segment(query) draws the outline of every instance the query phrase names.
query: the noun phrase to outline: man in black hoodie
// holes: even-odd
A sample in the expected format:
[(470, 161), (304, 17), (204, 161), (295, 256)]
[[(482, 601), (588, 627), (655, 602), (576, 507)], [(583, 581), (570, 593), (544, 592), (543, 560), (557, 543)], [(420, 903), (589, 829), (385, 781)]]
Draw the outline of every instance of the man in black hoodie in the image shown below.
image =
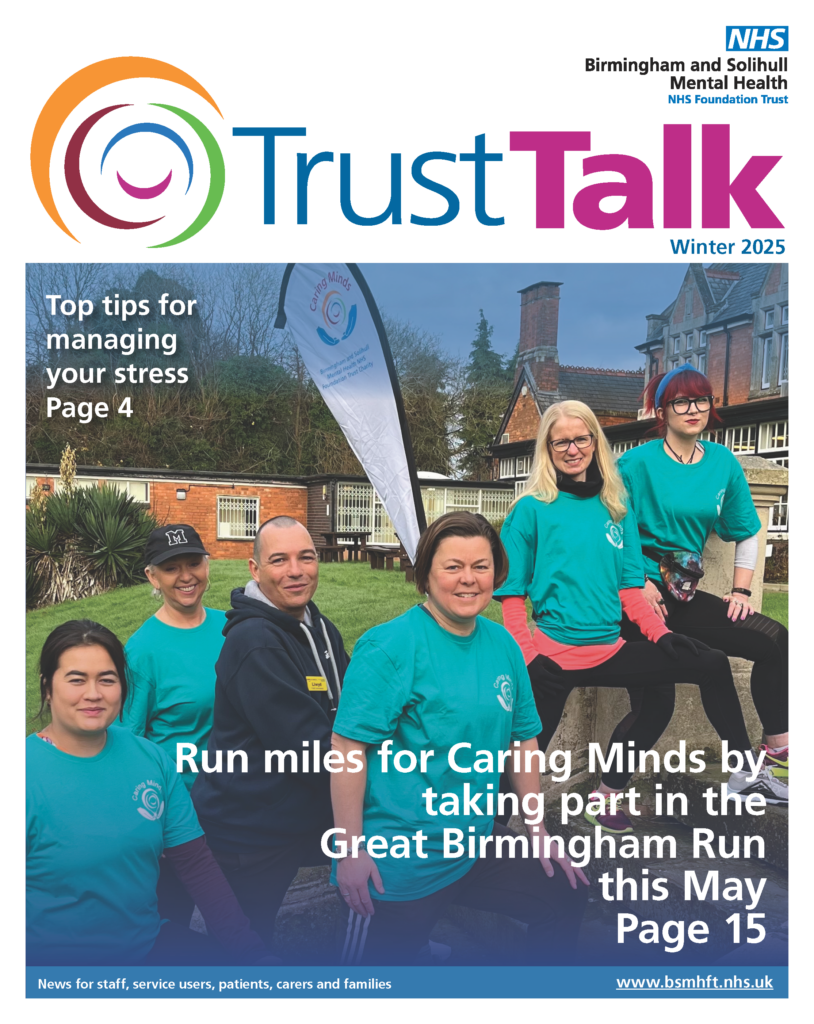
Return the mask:
[[(213, 763), (215, 751), (223, 751), (223, 771), (199, 774), (192, 791), (192, 799), (209, 845), (253, 926), (270, 948), (275, 917), (288, 887), (300, 867), (329, 862), (319, 846), (323, 832), (333, 827), (330, 794), (330, 777), (321, 760), (330, 749), (331, 732), (348, 658), (340, 633), (311, 600), (318, 586), (318, 558), (311, 536), (297, 520), (280, 515), (264, 523), (258, 531), (249, 565), (252, 579), (245, 588), (233, 589), (222, 651), (217, 663), (213, 727), (209, 744), (209, 764)], [(245, 751), (249, 768), (244, 774), (236, 758), (233, 772), (227, 772), (226, 751)], [(270, 771), (265, 770), (266, 751), (280, 751), (271, 758)], [(306, 750), (309, 770), (303, 770)]]

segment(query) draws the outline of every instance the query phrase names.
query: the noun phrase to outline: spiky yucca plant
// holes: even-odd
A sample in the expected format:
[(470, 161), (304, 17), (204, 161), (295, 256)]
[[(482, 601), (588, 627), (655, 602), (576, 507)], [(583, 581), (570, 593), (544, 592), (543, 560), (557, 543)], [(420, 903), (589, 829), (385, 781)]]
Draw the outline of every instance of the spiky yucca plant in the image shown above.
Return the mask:
[(115, 488), (106, 485), (101, 488), (77, 489), (67, 486), (60, 493), (49, 496), (42, 507), (26, 513), (27, 587), (27, 607), (39, 607), (90, 596), (121, 585), (125, 586), (144, 581), (141, 558), (147, 536), (158, 525), (156, 520), (129, 496)]

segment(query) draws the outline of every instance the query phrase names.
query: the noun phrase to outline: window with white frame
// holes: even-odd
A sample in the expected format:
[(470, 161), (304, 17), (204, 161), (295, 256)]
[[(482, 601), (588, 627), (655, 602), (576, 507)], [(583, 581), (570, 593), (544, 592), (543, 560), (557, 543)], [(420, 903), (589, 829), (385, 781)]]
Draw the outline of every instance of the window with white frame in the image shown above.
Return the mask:
[(693, 355), (689, 355), (684, 357), (683, 362), (684, 365), (688, 364), (693, 365)]
[(788, 333), (783, 333), (780, 338), (780, 355), (779, 360), (778, 383), (782, 384), (788, 382)]
[(515, 458), (506, 458), (500, 460), (500, 478), (503, 479), (515, 477)]
[(768, 533), (788, 533), (789, 529), (789, 512), (787, 499), (785, 497), (769, 508), (768, 527)]
[(706, 430), (699, 435), (699, 439), (703, 441), (717, 442), (717, 431), (713, 430)]
[(680, 336), (674, 336), (672, 339), (672, 353), (678, 353), (680, 350)]
[(697, 360), (697, 368), (701, 373), (706, 374), (707, 370), (707, 353), (699, 353)]
[(149, 504), (149, 486), (147, 481), (112, 479), (105, 479), (102, 484), (126, 494), (131, 497), (137, 502), (144, 504)]
[(527, 482), (526, 480), (515, 481), (514, 490), (514, 497), (516, 498), (520, 496), (523, 492), (526, 486)]
[(781, 307), (781, 325), (788, 325), (788, 305), (784, 305), (786, 306)]
[(731, 427), (726, 429), (724, 444), (735, 453), (740, 454), (755, 454), (756, 444), (757, 429), (756, 425), (750, 425), (741, 427)]
[(783, 457), (777, 457), (769, 458), (768, 460), (784, 468), (789, 469), (789, 456), (785, 456)]
[(761, 388), (768, 388), (771, 383), (771, 369), (773, 349), (773, 340), (771, 336), (764, 339), (764, 345), (761, 380)]
[(785, 450), (789, 448), (789, 441), (788, 420), (761, 424), (759, 432), (759, 442), (758, 453), (781, 450)]
[(219, 539), (247, 540), (255, 537), (259, 523), (259, 513), (260, 499), (256, 497), (223, 496), (219, 495), (217, 499), (217, 535)]
[(775, 311), (773, 308), (764, 311), (764, 329), (768, 330), (774, 327), (775, 317)]
[(516, 466), (515, 475), (518, 477), (526, 477), (529, 475), (532, 463), (532, 456), (521, 456), (516, 458)]
[(625, 441), (617, 441), (612, 443), (611, 446), (612, 450), (615, 454), (620, 455), (629, 450), (639, 445), (641, 441), (635, 440), (627, 440)]
[(707, 344), (707, 332), (701, 331), (699, 335), (699, 348), (706, 348)]
[(689, 332), (684, 335), (685, 344), (684, 347), (686, 351), (692, 350), (694, 346), (694, 332)]
[(505, 433), (501, 435), (501, 444), (505, 444), (509, 443), (510, 437), (509, 433)]
[(670, 359), (668, 367), (668, 371), (674, 369), (678, 366), (678, 360), (676, 359)]

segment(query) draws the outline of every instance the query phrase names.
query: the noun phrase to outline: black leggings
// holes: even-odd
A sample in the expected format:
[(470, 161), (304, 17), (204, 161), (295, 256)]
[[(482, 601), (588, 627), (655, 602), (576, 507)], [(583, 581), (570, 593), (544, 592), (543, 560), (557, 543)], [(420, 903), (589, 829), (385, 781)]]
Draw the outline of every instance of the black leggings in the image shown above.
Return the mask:
[[(543, 726), (537, 743), (544, 752), (558, 728), (567, 698), (574, 686), (632, 688), (641, 694), (641, 703), (635, 716), (627, 715), (624, 739), (632, 742), (635, 753), (652, 749), (668, 725), (674, 709), (676, 683), (698, 684), (705, 713), (720, 738), (727, 741), (730, 748), (745, 752), (751, 748), (727, 656), (716, 650), (703, 651), (697, 656), (688, 651), (679, 650), (679, 659), (675, 662), (652, 642), (628, 642), (611, 658), (596, 667), (563, 672), (566, 687), (556, 698), (534, 690), (536, 704)], [(613, 789), (623, 789), (633, 773), (626, 771), (605, 771), (601, 780)]]
[[(728, 605), (719, 598), (699, 590), (690, 602), (680, 602), (671, 597), (664, 587), (659, 586), (668, 612), (666, 625), (673, 631), (696, 639), (730, 656), (752, 661), (751, 692), (756, 711), (767, 735), (785, 733), (788, 729), (788, 631), (783, 625), (768, 617), (758, 613), (733, 623), (727, 616)], [(632, 641), (644, 639), (638, 627), (625, 617), (622, 626), (622, 638)], [(643, 694), (630, 686), (632, 713), (638, 713)]]
[[(489, 843), (484, 856), (476, 858), (465, 875), (443, 888), (421, 898), (401, 901), (389, 901), (373, 898), (374, 915), (366, 919), (350, 910), (348, 914), (341, 965), (413, 965), (436, 923), (451, 904), (509, 916), (527, 924), (524, 960), (534, 965), (570, 964), (574, 962), (576, 943), (590, 890), (578, 880), (576, 889), (571, 888), (564, 871), (556, 864), (551, 879), (546, 875), (540, 862), (535, 857), (510, 856), (506, 848), (498, 857), (494, 841)], [(517, 951), (495, 939), (494, 948), (485, 956), (489, 964), (517, 963)], [(514, 837), (513, 831), (496, 823), (492, 835)], [(456, 950), (457, 957), (471, 961), (464, 950)], [(387, 874), (383, 867), (385, 886)]]

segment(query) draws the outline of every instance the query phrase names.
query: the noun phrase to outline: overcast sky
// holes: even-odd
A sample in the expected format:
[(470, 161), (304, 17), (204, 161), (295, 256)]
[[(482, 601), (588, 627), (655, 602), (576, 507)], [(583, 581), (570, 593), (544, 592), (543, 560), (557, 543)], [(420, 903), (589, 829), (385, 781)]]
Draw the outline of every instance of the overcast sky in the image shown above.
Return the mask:
[(494, 328), (493, 346), (499, 353), (510, 354), (519, 339), (520, 301), (518, 290), (542, 280), (561, 282), (559, 316), (559, 351), (561, 364), (627, 369), (643, 366), (642, 356), (632, 347), (646, 340), (646, 314), (659, 313), (676, 298), (688, 264), (365, 264), (359, 265), (381, 310), (438, 335), (446, 351), (466, 359), (474, 335), (480, 308)]

